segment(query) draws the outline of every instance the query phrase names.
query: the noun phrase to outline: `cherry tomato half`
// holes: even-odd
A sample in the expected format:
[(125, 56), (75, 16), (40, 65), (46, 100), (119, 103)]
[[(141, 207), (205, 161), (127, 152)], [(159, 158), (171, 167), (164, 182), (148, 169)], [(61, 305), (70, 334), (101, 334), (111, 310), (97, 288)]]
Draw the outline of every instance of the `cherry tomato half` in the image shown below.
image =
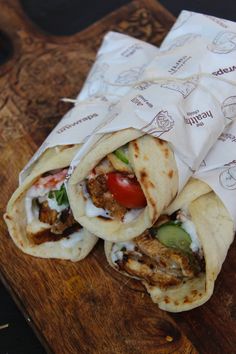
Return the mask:
[(144, 194), (139, 183), (135, 177), (131, 178), (124, 174), (116, 172), (107, 173), (107, 186), (109, 190), (112, 194), (115, 200), (121, 205), (127, 208), (141, 208), (146, 206), (147, 202)]

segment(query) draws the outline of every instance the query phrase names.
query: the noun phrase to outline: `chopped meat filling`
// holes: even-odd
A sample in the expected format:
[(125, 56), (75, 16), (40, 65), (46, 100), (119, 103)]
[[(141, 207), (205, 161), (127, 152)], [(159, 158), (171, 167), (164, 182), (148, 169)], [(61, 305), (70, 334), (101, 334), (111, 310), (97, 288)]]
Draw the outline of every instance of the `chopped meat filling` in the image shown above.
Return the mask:
[(161, 287), (166, 287), (181, 284), (181, 277), (170, 273), (166, 273), (164, 268), (159, 268), (156, 262), (149, 257), (135, 253), (131, 252), (126, 256), (124, 256), (123, 260), (117, 262), (120, 268), (125, 271), (129, 274), (147, 281), (151, 285), (157, 285)]
[(80, 228), (81, 230), (81, 226), (77, 223), (72, 226), (65, 229), (61, 234), (57, 234), (51, 231), (53, 229), (48, 229), (40, 231), (37, 233), (32, 234), (32, 233), (29, 235), (32, 242), (37, 245), (41, 244), (45, 242), (49, 242), (58, 241), (63, 238), (65, 238), (72, 234), (73, 233), (79, 231)]
[(57, 211), (50, 208), (47, 201), (45, 201), (41, 204), (40, 205), (39, 216), (39, 220), (42, 222), (52, 225), (56, 222), (58, 213), (57, 212)]
[(74, 218), (70, 208), (69, 207), (65, 209), (59, 213), (55, 210), (51, 209), (46, 201), (39, 205), (39, 220), (44, 223), (48, 224), (52, 226), (47, 229), (42, 230), (36, 233), (31, 233), (29, 236), (33, 243), (38, 245), (45, 242), (53, 241), (57, 241), (65, 237), (67, 237), (74, 232), (78, 231), (81, 227), (80, 225)]
[(35, 234), (31, 234), (29, 235), (31, 240), (34, 244), (39, 245), (45, 242), (56, 241), (57, 241), (63, 238), (65, 236), (63, 235), (57, 235), (53, 233), (52, 233), (50, 229), (46, 229), (48, 230), (42, 230)]
[(111, 216), (121, 220), (124, 216), (127, 211), (127, 209), (119, 204), (113, 197), (111, 193), (109, 191), (107, 187), (107, 183), (105, 174), (101, 174), (92, 179), (87, 180), (87, 189), (91, 197), (93, 202), (96, 207), (105, 209), (110, 211)]
[(57, 234), (61, 234), (67, 229), (75, 225), (79, 225), (78, 224), (74, 218), (72, 212), (70, 208), (66, 208), (61, 212), (59, 217), (52, 227), (51, 230), (53, 233)]
[(135, 239), (138, 248), (143, 254), (152, 258), (157, 262), (159, 266), (171, 271), (175, 270), (179, 275), (183, 274), (184, 276), (191, 277), (195, 276), (195, 271), (197, 271), (193, 266), (191, 261), (188, 255), (176, 249), (167, 247), (161, 243), (155, 238), (150, 235), (149, 231), (145, 231), (142, 235)]
[(131, 252), (125, 252), (122, 260), (118, 260), (117, 263), (120, 269), (125, 271), (131, 275), (146, 281), (151, 285), (156, 285), (163, 288), (180, 284), (185, 279), (192, 278), (197, 275), (203, 269), (197, 257), (193, 254), (190, 255), (176, 249), (170, 248), (163, 245), (146, 230), (145, 232), (134, 240), (136, 244), (136, 250)]

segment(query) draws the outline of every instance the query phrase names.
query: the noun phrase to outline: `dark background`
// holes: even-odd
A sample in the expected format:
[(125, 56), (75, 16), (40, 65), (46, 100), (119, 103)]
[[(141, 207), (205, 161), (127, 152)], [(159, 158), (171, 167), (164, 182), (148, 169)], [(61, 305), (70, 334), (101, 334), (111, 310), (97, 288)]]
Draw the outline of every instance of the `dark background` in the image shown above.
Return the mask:
[[(44, 31), (48, 32), (55, 35), (69, 35), (77, 32), (85, 28), (110, 12), (129, 2), (125, 0), (49, 0), (45, 1), (35, 0), (21, 0), (22, 5), (26, 13), (30, 18), (34, 22)], [(7, 323), (10, 324), (8, 328), (0, 330), (0, 354), (46, 354), (44, 350), (24, 318), (19, 311), (2, 284), (0, 282), (0, 326)], [(214, 1), (210, 0), (193, 0), (189, 1), (177, 0), (162, 0), (161, 2), (176, 18), (182, 9), (196, 11), (231, 20), (236, 21), (236, 0)]]
[[(50, 0), (46, 1), (34, 0), (21, 0), (23, 7), (30, 18), (45, 30), (54, 34), (63, 35), (68, 35), (77, 32), (86, 27), (107, 14), (125, 4), (131, 2), (127, 0)], [(187, 1), (181, 0), (159, 0), (176, 18), (182, 9), (190, 10), (200, 12), (227, 19), (236, 21), (236, 0), (230, 0), (216, 1), (208, 0), (191, 0)]]

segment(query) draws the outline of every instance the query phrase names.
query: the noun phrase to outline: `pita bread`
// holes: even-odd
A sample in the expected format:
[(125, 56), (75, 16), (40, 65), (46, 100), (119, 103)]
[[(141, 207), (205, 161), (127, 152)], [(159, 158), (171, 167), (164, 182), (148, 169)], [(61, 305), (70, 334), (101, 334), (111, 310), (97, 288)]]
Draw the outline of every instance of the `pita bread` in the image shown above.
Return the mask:
[[(177, 194), (178, 188), (178, 173), (174, 155), (168, 143), (164, 141), (142, 133), (134, 129), (126, 129), (121, 131), (106, 135), (103, 139), (98, 142), (93, 149), (82, 160), (78, 166), (74, 171), (68, 183), (68, 195), (73, 213), (76, 220), (91, 232), (106, 240), (113, 241), (120, 241), (132, 239), (149, 227), (155, 222), (163, 210), (167, 207)], [(117, 220), (98, 217), (88, 217), (85, 210), (86, 200), (83, 194), (83, 189), (80, 184), (89, 174), (92, 169), (105, 157), (110, 153), (129, 142), (129, 161), (145, 195), (147, 201), (147, 205), (142, 211), (137, 218), (127, 223)]]
[[(147, 282), (143, 282), (152, 299), (161, 309), (172, 312), (178, 312), (190, 310), (205, 303), (213, 295), (215, 281), (220, 271), (228, 250), (234, 238), (234, 229), (233, 222), (228, 212), (223, 204), (216, 194), (212, 191), (208, 185), (198, 180), (191, 179), (176, 199), (169, 207), (166, 211), (170, 214), (183, 207), (188, 206), (189, 213), (194, 224), (200, 241), (202, 246), (205, 262), (205, 273), (201, 273), (200, 275), (177, 286), (171, 287), (165, 290), (155, 286), (150, 286)], [(117, 269), (111, 259), (111, 252), (113, 243), (109, 242), (105, 242), (105, 252), (109, 263), (113, 268)], [(127, 275), (127, 273), (121, 272)]]
[(83, 229), (83, 236), (81, 240), (76, 242), (67, 242), (63, 239), (56, 241), (45, 242), (38, 245), (32, 244), (26, 234), (27, 221), (24, 200), (28, 190), (33, 184), (42, 174), (51, 170), (68, 167), (73, 157), (79, 148), (79, 144), (73, 146), (66, 146), (51, 148), (45, 151), (33, 166), (29, 174), (24, 181), (22, 185), (19, 186), (12, 196), (8, 203), (6, 213), (4, 217), (6, 223), (11, 237), (16, 245), (25, 253), (34, 256), (45, 258), (53, 258), (66, 259), (76, 261), (80, 260), (87, 256), (98, 240), (95, 236), (85, 229)]

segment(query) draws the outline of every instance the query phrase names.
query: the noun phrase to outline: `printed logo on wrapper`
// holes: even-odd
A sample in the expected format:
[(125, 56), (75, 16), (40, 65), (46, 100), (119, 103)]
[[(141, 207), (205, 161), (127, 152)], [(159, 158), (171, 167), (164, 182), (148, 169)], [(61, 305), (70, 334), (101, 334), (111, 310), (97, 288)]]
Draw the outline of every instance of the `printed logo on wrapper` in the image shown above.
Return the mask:
[[(82, 118), (72, 122), (71, 124), (67, 124), (60, 127), (59, 129), (55, 130), (56, 132), (56, 134), (61, 134), (67, 130), (71, 129), (76, 126), (83, 123), (84, 122), (91, 120), (100, 116), (95, 112), (87, 116), (83, 117)], [(63, 121), (64, 120), (60, 121), (63, 122)]]
[(207, 46), (208, 50), (209, 50), (214, 53), (219, 54), (226, 54), (230, 53), (235, 50), (236, 50), (236, 32), (224, 31), (223, 32), (219, 32), (211, 44)]
[(234, 167), (236, 164), (236, 160), (233, 160), (228, 163), (224, 164), (224, 166), (229, 166), (229, 167), (233, 165)]
[(200, 112), (199, 110), (195, 110), (197, 111), (187, 113), (188, 117), (184, 117), (184, 122), (188, 125), (193, 126), (200, 127), (204, 126), (204, 120), (208, 118), (209, 118), (213, 119), (213, 115), (211, 111), (211, 110)]
[(224, 100), (221, 107), (223, 113), (226, 119), (232, 119), (236, 117), (236, 96), (231, 96)]
[(145, 91), (146, 90), (154, 84), (152, 81), (144, 81), (142, 82), (141, 82), (134, 86), (134, 89), (142, 91)]
[(181, 47), (187, 44), (187, 43), (191, 42), (196, 38), (201, 37), (201, 35), (192, 33), (188, 33), (173, 40), (172, 42), (168, 44), (166, 51), (168, 51), (176, 48)]
[(236, 71), (236, 66), (234, 65), (231, 66), (223, 68), (220, 68), (216, 71), (212, 73), (213, 75), (218, 76), (230, 73)]
[(169, 131), (173, 128), (175, 123), (168, 111), (164, 111), (162, 110), (153, 118), (151, 122), (142, 128), (141, 130), (144, 131), (148, 134), (155, 135), (153, 136), (159, 137), (164, 133)]
[(87, 85), (88, 94), (89, 98), (97, 94), (101, 95), (102, 93), (105, 94), (107, 90), (107, 84), (106, 84), (104, 79), (106, 71), (109, 69), (109, 64), (105, 63), (98, 63), (100, 64), (95, 65), (90, 74), (86, 82), (85, 83), (85, 88)]
[(235, 190), (236, 188), (236, 166), (234, 166), (222, 172), (221, 173), (219, 176), (219, 180), (222, 187), (228, 190)]
[(209, 19), (214, 22), (221, 27), (226, 28), (228, 28), (227, 22), (229, 21), (222, 19), (212, 16), (208, 15), (203, 15), (208, 19)]
[(176, 64), (172, 65), (168, 71), (168, 72), (170, 75), (174, 75), (180, 70), (182, 70), (186, 63), (188, 63), (192, 58), (192, 56), (188, 55), (183, 55), (174, 63)]
[(135, 52), (136, 54), (136, 51), (143, 49), (143, 46), (137, 43), (135, 44), (134, 44), (130, 46), (121, 53), (121, 56), (128, 58), (134, 54)]
[(175, 80), (169, 80), (165, 83), (160, 85), (162, 86), (161, 87), (176, 91), (182, 94), (183, 98), (185, 98), (187, 97), (194, 91), (198, 84), (198, 78), (197, 76), (182, 82), (178, 81), (177, 83)]
[(187, 11), (183, 11), (180, 16), (177, 20), (173, 27), (171, 31), (176, 30), (183, 26), (193, 15), (194, 13)]
[(140, 77), (142, 73), (144, 68), (142, 67), (133, 67), (135, 68), (131, 68), (128, 70), (124, 71), (120, 73), (115, 82), (115, 83), (125, 85), (133, 84), (133, 83), (137, 82), (138, 78)]

